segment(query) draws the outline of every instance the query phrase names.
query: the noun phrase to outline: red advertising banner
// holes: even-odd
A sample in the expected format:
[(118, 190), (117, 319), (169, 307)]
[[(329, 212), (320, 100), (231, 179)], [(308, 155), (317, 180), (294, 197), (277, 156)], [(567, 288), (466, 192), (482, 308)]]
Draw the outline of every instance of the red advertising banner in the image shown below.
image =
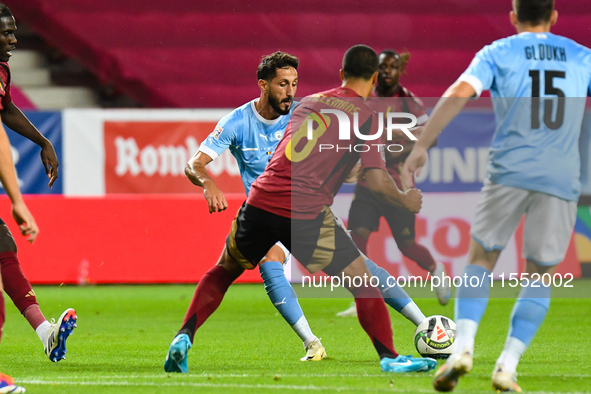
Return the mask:
[[(31, 282), (38, 284), (162, 283), (196, 283), (218, 261), (233, 219), (244, 200), (244, 195), (226, 195), (230, 207), (226, 211), (209, 215), (204, 197), (197, 195), (125, 195), (85, 198), (71, 198), (60, 196), (26, 195), (26, 202), (41, 229), (37, 239), (32, 245), (25, 241), (11, 217), (11, 204), (6, 196), (0, 196), (0, 215), (12, 231), (18, 247), (18, 257), (25, 273)], [(258, 269), (243, 273), (238, 282), (261, 282)]]
[[(195, 121), (104, 121), (105, 172), (105, 190), (106, 194), (125, 193), (197, 193), (198, 189), (188, 180), (184, 173), (185, 164), (197, 152), (199, 145), (215, 128), (216, 122)], [(229, 193), (245, 193), (237, 163), (228, 150), (207, 166), (209, 174), (223, 191)]]

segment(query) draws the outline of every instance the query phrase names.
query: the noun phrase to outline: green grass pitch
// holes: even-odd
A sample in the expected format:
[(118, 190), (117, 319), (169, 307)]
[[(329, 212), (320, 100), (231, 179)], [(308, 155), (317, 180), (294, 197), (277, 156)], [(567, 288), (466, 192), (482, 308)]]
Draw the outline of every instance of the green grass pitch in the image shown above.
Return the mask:
[[(30, 393), (179, 393), (212, 392), (218, 393), (365, 392), (404, 392), (413, 393), (434, 392), (431, 385), (433, 373), (395, 374), (382, 373), (372, 345), (355, 318), (336, 318), (335, 314), (349, 306), (351, 299), (301, 299), (301, 304), (316, 335), (321, 337), (329, 358), (321, 362), (305, 363), (298, 360), (305, 354), (302, 344), (268, 300), (262, 285), (235, 285), (230, 288), (220, 308), (198, 332), (189, 357), (190, 374), (166, 374), (162, 367), (169, 344), (180, 325), (194, 290), (192, 285), (143, 286), (35, 287), (46, 317), (58, 317), (67, 306), (76, 308), (79, 318), (78, 327), (68, 341), (67, 359), (55, 364), (48, 360), (36, 335), (7, 297), (7, 318), (0, 348), (0, 371), (15, 377)], [(591, 380), (589, 327), (591, 322), (591, 299), (554, 299), (547, 318), (519, 367), (519, 383), (526, 392), (550, 392), (555, 393), (590, 392)], [(490, 377), (495, 361), (503, 346), (513, 299), (492, 298), (476, 339), (475, 360), (473, 371), (459, 382), (456, 393), (491, 393)], [(400, 354), (416, 354), (413, 344), (414, 326), (392, 310), (394, 341)], [(435, 299), (415, 299), (426, 315), (441, 314), (453, 317), (453, 306), (440, 307)], [(579, 286), (590, 287), (591, 281), (577, 281)]]

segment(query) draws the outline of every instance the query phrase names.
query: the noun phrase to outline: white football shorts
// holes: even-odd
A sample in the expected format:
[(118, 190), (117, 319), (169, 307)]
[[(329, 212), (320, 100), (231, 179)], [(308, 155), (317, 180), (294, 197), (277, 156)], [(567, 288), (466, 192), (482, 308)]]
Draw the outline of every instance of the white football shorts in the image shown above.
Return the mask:
[(521, 218), (525, 214), (523, 257), (545, 266), (555, 265), (562, 261), (565, 255), (569, 244), (576, 219), (577, 203), (573, 201), (568, 201), (545, 193), (496, 184), (486, 180), (483, 188), (471, 232), (473, 239), (482, 245), (487, 251), (504, 249), (520, 222)]

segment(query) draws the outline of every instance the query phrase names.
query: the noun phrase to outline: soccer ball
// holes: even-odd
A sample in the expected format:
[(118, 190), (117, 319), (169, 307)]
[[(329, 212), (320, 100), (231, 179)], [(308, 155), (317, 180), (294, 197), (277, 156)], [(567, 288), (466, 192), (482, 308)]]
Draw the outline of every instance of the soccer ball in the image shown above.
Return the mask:
[(447, 358), (454, 351), (456, 332), (456, 324), (450, 318), (439, 315), (434, 315), (427, 318), (417, 326), (414, 337), (415, 347), (421, 356), (435, 358)]

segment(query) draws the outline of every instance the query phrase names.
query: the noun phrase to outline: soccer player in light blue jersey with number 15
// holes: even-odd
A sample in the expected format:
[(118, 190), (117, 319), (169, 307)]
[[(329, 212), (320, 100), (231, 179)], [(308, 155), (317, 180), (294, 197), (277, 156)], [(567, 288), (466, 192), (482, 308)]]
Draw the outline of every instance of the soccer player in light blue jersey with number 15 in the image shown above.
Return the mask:
[[(580, 192), (580, 164), (578, 142), (581, 129), (586, 97), (591, 93), (591, 50), (569, 39), (550, 33), (550, 27), (556, 23), (558, 14), (554, 7), (554, 0), (514, 0), (510, 19), (518, 34), (494, 42), (478, 52), (469, 67), (446, 92), (433, 111), (421, 137), (405, 163), (403, 174), (405, 182), (410, 182), (415, 171), (423, 166), (427, 158), (427, 150), (437, 136), (460, 111), (469, 99), (479, 96), (483, 90), (491, 90), (497, 125), (490, 149), (488, 171), (472, 228), (472, 239), (468, 263), (464, 276), (470, 280), (456, 292), (455, 315), (457, 334), (455, 352), (435, 374), (434, 386), (437, 391), (452, 391), (459, 378), (470, 371), (477, 328), (487, 306), (490, 286), (490, 275), (501, 252), (525, 213), (524, 254), (529, 282), (521, 281), (522, 288), (511, 315), (510, 328), (504, 348), (493, 369), (492, 384), (495, 390), (522, 392), (516, 381), (516, 367), (546, 316), (550, 301), (551, 285), (547, 279), (554, 274), (558, 263), (564, 258), (576, 219), (576, 206)], [(545, 278), (534, 283), (531, 278)]]

